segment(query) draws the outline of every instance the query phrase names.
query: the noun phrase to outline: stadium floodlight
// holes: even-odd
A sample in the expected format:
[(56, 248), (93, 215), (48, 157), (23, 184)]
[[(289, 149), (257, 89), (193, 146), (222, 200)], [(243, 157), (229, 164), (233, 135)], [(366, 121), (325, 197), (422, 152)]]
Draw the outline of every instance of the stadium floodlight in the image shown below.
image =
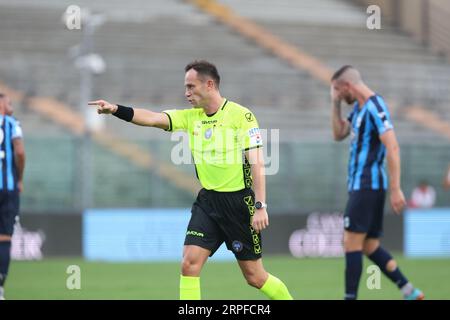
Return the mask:
[(98, 54), (93, 52), (94, 34), (97, 28), (106, 22), (106, 16), (103, 14), (93, 14), (89, 9), (85, 8), (81, 9), (76, 6), (69, 6), (63, 15), (63, 21), (69, 30), (77, 29), (81, 31), (81, 43), (69, 49), (68, 55), (73, 62), (75, 66), (80, 72), (80, 93), (79, 110), (83, 115), (85, 122), (85, 133), (82, 142), (82, 151), (78, 160), (81, 171), (79, 176), (80, 194), (80, 204), (83, 209), (92, 207), (93, 202), (92, 195), (93, 186), (92, 165), (92, 144), (91, 133), (100, 130), (104, 128), (104, 118), (97, 115), (96, 109), (88, 106), (88, 101), (92, 100), (93, 75), (98, 75), (104, 73), (106, 69), (106, 64), (103, 58)]
[(106, 68), (106, 64), (101, 55), (93, 52), (94, 34), (97, 28), (106, 22), (106, 15), (102, 13), (93, 13), (87, 8), (80, 8), (76, 6), (69, 6), (62, 16), (62, 22), (71, 30), (77, 29), (81, 31), (82, 38), (80, 43), (70, 48), (68, 52), (69, 58), (73, 61), (75, 66), (80, 72), (80, 93), (79, 110), (84, 116), (87, 132), (96, 131), (101, 130), (104, 126), (103, 117), (98, 117), (94, 109), (87, 106), (87, 102), (91, 100), (92, 96), (93, 79), (93, 75), (99, 75), (105, 72)]
[(104, 59), (98, 54), (91, 53), (91, 54), (80, 56), (79, 57), (75, 59), (75, 66), (79, 69), (85, 69), (89, 70), (93, 74), (97, 75), (101, 74), (105, 72), (106, 66)]

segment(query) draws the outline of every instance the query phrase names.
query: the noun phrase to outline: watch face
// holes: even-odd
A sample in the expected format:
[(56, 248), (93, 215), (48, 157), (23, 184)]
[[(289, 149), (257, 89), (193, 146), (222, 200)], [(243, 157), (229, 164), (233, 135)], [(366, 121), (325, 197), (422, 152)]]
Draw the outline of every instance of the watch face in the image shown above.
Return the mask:
[(255, 208), (258, 209), (262, 208), (262, 204), (259, 200), (257, 203), (256, 201)]

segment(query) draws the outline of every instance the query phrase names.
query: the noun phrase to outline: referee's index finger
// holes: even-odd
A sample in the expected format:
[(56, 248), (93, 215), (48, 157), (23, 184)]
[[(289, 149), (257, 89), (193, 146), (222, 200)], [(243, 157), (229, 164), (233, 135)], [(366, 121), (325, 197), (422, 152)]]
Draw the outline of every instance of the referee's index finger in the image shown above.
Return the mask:
[(104, 104), (104, 101), (102, 100), (98, 100), (96, 101), (92, 101), (88, 102), (88, 105), (99, 105)]

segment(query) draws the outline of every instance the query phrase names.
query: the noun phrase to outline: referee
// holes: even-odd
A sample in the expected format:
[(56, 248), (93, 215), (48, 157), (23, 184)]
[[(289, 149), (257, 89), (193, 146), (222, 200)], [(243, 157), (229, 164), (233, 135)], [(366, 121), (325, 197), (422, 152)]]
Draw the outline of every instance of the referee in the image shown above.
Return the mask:
[(99, 114), (111, 114), (123, 120), (142, 126), (156, 127), (170, 132), (179, 130), (186, 131), (189, 135), (189, 144), (194, 161), (197, 175), (202, 187), (191, 209), (191, 218), (187, 228), (184, 246), (180, 280), (180, 299), (201, 299), (200, 274), (207, 259), (225, 242), (228, 249), (233, 252), (248, 284), (258, 289), (271, 299), (291, 300), (292, 298), (284, 282), (264, 270), (261, 255), (262, 251), (261, 232), (269, 224), (267, 211), (265, 181), (265, 171), (262, 152), (262, 140), (257, 121), (253, 113), (246, 108), (222, 97), (219, 91), (220, 77), (216, 67), (207, 61), (193, 61), (185, 67), (185, 96), (193, 108), (181, 110), (168, 110), (161, 113), (113, 104), (103, 100), (89, 102), (89, 105), (95, 105)]

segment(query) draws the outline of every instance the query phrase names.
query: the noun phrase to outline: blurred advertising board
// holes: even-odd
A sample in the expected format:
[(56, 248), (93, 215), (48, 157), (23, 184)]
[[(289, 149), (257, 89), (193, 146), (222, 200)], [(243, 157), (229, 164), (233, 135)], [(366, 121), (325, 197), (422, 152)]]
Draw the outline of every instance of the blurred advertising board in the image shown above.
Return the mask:
[(39, 260), (43, 258), (52, 256), (69, 257), (77, 257), (81, 256), (81, 214), (77, 213), (43, 213), (21, 214), (16, 222), (12, 239), (11, 257), (15, 260)]
[[(184, 208), (182, 209), (98, 209), (86, 210), (83, 216), (83, 256), (88, 260), (114, 261), (118, 262), (133, 261), (181, 261), (184, 241), (190, 216), (190, 209)], [(229, 260), (234, 259), (234, 255), (226, 249), (223, 243), (211, 259), (216, 260)]]
[(450, 208), (438, 208), (436, 209), (410, 209), (405, 213), (404, 228), (404, 252), (407, 257), (450, 257)]

